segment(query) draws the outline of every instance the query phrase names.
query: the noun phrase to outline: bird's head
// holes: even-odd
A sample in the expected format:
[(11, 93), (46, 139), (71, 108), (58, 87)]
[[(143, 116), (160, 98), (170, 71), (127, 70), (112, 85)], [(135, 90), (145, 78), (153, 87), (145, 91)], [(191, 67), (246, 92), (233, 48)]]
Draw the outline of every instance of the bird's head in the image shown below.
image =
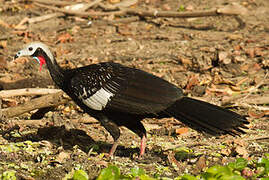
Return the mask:
[(34, 58), (39, 63), (40, 67), (40, 72), (41, 70), (43, 65), (46, 64), (46, 61), (49, 60), (53, 62), (54, 60), (54, 58), (51, 52), (48, 47), (44, 44), (40, 42), (33, 42), (28, 44), (23, 48), (23, 49), (17, 52), (14, 58), (15, 59), (16, 59), (23, 56), (30, 56)]

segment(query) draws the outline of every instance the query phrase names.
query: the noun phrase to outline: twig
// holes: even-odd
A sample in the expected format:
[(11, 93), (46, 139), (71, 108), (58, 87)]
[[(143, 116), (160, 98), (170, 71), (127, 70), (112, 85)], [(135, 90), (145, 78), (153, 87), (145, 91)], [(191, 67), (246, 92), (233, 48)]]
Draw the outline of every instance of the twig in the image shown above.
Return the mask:
[(206, 11), (188, 12), (183, 12), (165, 11), (157, 11), (159, 10), (153, 11), (140, 10), (134, 9), (126, 9), (125, 12), (126, 14), (131, 15), (136, 15), (144, 17), (163, 17), (180, 18), (186, 18), (199, 17), (212, 16), (216, 16), (221, 14), (217, 12), (217, 9), (210, 10)]
[(253, 88), (249, 91), (249, 93), (242, 99), (245, 99), (251, 94), (255, 91), (261, 86), (264, 84), (265, 84), (265, 80), (267, 79), (268, 73), (269, 72), (267, 72), (264, 77), (262, 81), (259, 83)]
[(64, 94), (61, 90), (61, 92), (56, 93), (43, 96), (39, 98), (36, 98), (30, 101), (18, 106), (7, 108), (2, 110), (2, 120), (3, 118), (3, 117), (8, 118), (12, 117), (17, 116), (24, 113), (37, 109), (54, 106), (57, 106), (61, 104), (67, 103), (70, 100), (63, 98), (63, 94)]
[(30, 1), (44, 4), (51, 5), (64, 6), (76, 4), (75, 2), (70, 1), (66, 1), (52, 0), (30, 0)]
[(242, 102), (250, 104), (259, 104), (263, 105), (265, 104), (269, 104), (269, 95), (263, 96), (259, 95), (257, 96), (253, 96), (255, 97), (249, 96), (249, 97), (248, 99), (244, 99), (244, 98), (240, 101)]
[(2, 98), (6, 98), (16, 96), (21, 96), (38, 95), (44, 95), (51, 94), (59, 92), (61, 92), (61, 90), (59, 89), (54, 89), (38, 88), (27, 88), (25, 89), (20, 89), (8, 90), (4, 90), (0, 91), (0, 97)]
[(249, 95), (249, 97), (247, 99), (242, 97), (247, 96), (244, 94), (240, 94), (236, 96), (227, 97), (223, 98), (222, 101), (221, 105), (223, 106), (228, 104), (233, 103), (238, 100), (241, 99), (240, 102), (242, 102), (250, 104), (269, 104), (269, 95), (262, 95), (264, 96), (258, 95)]
[(31, 23), (29, 24), (34, 23), (41, 22), (49, 19), (57, 17), (64, 16), (64, 13), (53, 13), (49, 14), (41, 16), (30, 18), (28, 19), (28, 23)]
[[(116, 20), (104, 21), (103, 20), (99, 21), (95, 21), (94, 24), (103, 25), (116, 25), (122, 23), (129, 23), (134, 22), (139, 20), (141, 19), (137, 16), (131, 16), (133, 17), (121, 18)], [(82, 29), (84, 27), (83, 25)], [(85, 26), (88, 27), (90, 26)]]
[(39, 3), (35, 3), (35, 5), (36, 5), (43, 8), (52, 9), (52, 10), (61, 12), (69, 15), (73, 15), (85, 17), (94, 16), (105, 16), (110, 15), (112, 14), (116, 16), (129, 15), (135, 15), (145, 17), (165, 17), (182, 18), (203, 17), (209, 16), (228, 15), (236, 15), (240, 14), (240, 12), (236, 13), (236, 11), (231, 12), (221, 11), (224, 8), (215, 9), (206, 11), (188, 12), (184, 12), (164, 11), (148, 11), (144, 10), (134, 9), (127, 8), (122, 10), (110, 12), (82, 12), (67, 10), (60, 8), (53, 7), (44, 5)]
[(90, 17), (101, 16), (108, 16), (112, 14), (117, 15), (124, 15), (125, 13), (124, 11), (108, 12), (83, 12), (67, 10), (61, 8), (53, 7), (45, 5), (38, 3), (34, 3), (35, 5), (40, 7), (49, 9), (60, 12), (64, 13), (68, 15), (73, 15), (83, 17), (87, 17), (92, 16)]
[(84, 5), (84, 7), (79, 10), (83, 11), (86, 11), (93, 6), (94, 6), (100, 3), (102, 0), (96, 0), (92, 2)]
[(241, 103), (240, 101), (239, 103), (235, 103), (235, 107), (236, 106), (247, 108), (252, 108), (256, 109), (260, 111), (269, 111), (269, 107), (259, 106), (255, 105), (251, 105), (243, 102)]

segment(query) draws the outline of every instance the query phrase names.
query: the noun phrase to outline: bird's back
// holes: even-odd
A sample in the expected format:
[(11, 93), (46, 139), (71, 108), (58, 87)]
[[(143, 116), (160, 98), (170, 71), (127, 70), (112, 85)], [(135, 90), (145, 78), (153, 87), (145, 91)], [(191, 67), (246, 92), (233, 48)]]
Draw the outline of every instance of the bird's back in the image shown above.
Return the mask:
[(108, 111), (127, 112), (133, 114), (156, 114), (166, 109), (183, 95), (181, 89), (160, 78), (146, 72), (114, 63), (108, 62), (110, 63), (104, 63), (96, 64), (72, 70), (67, 70), (65, 74), (67, 81), (62, 89), (68, 92), (72, 92), (71, 97), (79, 100), (88, 107), (94, 110), (101, 111)]

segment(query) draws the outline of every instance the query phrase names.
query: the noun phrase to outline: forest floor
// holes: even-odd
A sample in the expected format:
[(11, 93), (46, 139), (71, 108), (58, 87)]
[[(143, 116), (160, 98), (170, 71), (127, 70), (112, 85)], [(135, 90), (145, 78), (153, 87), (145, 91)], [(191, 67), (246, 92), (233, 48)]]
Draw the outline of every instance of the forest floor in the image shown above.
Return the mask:
[[(238, 16), (215, 16), (186, 18), (154, 17), (139, 17), (129, 14), (118, 16), (112, 11), (108, 11), (106, 16), (88, 16), (70, 15), (48, 7), (63, 9), (63, 5), (58, 5), (53, 1), (12, 1), (0, 0), (0, 85), (2, 90), (29, 88), (56, 88), (45, 67), (40, 73), (38, 63), (30, 58), (21, 58), (17, 61), (13, 61), (14, 56), (27, 42), (38, 41), (46, 43), (51, 49), (60, 65), (65, 68), (75, 68), (95, 63), (111, 61), (144, 70), (165, 79), (183, 89), (187, 96), (198, 98), (230, 109), (246, 116), (250, 123), (247, 133), (239, 137), (230, 136), (212, 137), (196, 132), (173, 118), (161, 119), (147, 119), (143, 121), (148, 133), (146, 156), (138, 160), (140, 138), (125, 128), (121, 128), (120, 144), (112, 160), (106, 157), (113, 142), (112, 138), (108, 133), (97, 121), (85, 114), (71, 101), (61, 105), (46, 113), (42, 119), (33, 118), (36, 111), (27, 112), (15, 117), (2, 118), (0, 122), (0, 174), (8, 170), (15, 170), (18, 179), (61, 179), (78, 167), (85, 170), (92, 179), (96, 178), (102, 169), (111, 164), (118, 166), (123, 173), (129, 172), (131, 167), (141, 167), (150, 175), (173, 178), (185, 173), (197, 174), (215, 164), (226, 164), (241, 156), (250, 160), (262, 157), (269, 152), (269, 90), (268, 70), (269, 66), (269, 1), (259, 0), (220, 0), (216, 1), (204, 0), (160, 1), (162, 0), (128, 1), (113, 0), (101, 2), (104, 7), (111, 7), (123, 2), (131, 3), (130, 9), (141, 9), (155, 12), (160, 11), (187, 12), (204, 11), (236, 4), (235, 10)], [(23, 96), (2, 97), (2, 109), (19, 106), (41, 95)], [(98, 2), (86, 12), (94, 13), (106, 11)], [(58, 12), (52, 18), (40, 21), (34, 18)], [(62, 1), (70, 4), (76, 1)], [(127, 21), (116, 22), (123, 19)]]

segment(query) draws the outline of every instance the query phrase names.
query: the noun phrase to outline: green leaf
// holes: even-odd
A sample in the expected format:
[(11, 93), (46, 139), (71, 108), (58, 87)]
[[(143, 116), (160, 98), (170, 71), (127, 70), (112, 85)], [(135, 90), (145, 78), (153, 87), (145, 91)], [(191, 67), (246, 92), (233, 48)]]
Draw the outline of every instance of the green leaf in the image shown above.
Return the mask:
[(181, 176), (179, 180), (197, 180), (197, 178), (191, 175), (187, 174), (183, 175), (182, 178)]
[(77, 170), (75, 171), (72, 179), (75, 180), (88, 180), (89, 179), (88, 174), (84, 171), (80, 169), (81, 170)]
[(239, 158), (235, 161), (237, 162), (231, 163), (229, 163), (228, 166), (229, 167), (232, 169), (238, 170), (241, 171), (246, 167), (247, 167), (248, 161), (246, 159), (242, 158)]
[(16, 176), (15, 175), (16, 171), (10, 170), (11, 171), (7, 171), (3, 172), (2, 176), (0, 176), (1, 178), (1, 180), (16, 180)]
[(138, 179), (143, 180), (157, 180), (153, 178), (152, 178), (145, 174), (142, 175), (138, 177), (140, 178)]
[(131, 175), (134, 177), (138, 177), (145, 174), (145, 171), (143, 169), (136, 167), (134, 168), (132, 168), (131, 171)]
[(114, 166), (110, 166), (102, 170), (100, 174), (97, 179), (98, 180), (116, 180), (120, 179), (120, 171), (118, 167)]

